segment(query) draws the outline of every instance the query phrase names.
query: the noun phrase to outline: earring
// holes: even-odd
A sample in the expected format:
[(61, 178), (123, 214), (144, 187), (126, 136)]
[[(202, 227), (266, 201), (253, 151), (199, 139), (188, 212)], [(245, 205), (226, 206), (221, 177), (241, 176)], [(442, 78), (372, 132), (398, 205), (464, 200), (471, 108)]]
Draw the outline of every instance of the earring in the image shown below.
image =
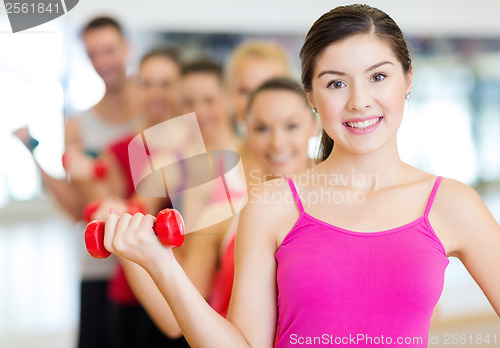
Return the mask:
[(411, 91), (406, 94), (406, 98), (404, 99), (409, 100), (411, 97)]
[(318, 117), (318, 113), (316, 109), (315, 109), (313, 106), (312, 111), (314, 115), (314, 116)]

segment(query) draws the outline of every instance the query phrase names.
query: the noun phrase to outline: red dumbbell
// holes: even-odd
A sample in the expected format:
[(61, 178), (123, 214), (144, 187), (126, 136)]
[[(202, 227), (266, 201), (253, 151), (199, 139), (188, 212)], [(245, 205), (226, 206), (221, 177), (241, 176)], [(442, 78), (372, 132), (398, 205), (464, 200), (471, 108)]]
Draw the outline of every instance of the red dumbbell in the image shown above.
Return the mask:
[[(98, 179), (102, 179), (106, 177), (108, 169), (106, 163), (99, 159), (95, 159), (94, 161), (93, 170), (93, 174), (94, 178)], [(67, 170), (68, 166), (68, 157), (66, 153), (64, 153), (62, 157), (62, 163), (63, 167)]]
[[(160, 211), (153, 226), (153, 230), (158, 237), (161, 243), (165, 246), (179, 247), (182, 245), (185, 238), (185, 226), (181, 215), (176, 209), (165, 209)], [(95, 220), (88, 224), (85, 230), (85, 241), (86, 247), (90, 255), (95, 258), (106, 258), (111, 254), (104, 246), (104, 232), (105, 224), (103, 221)]]

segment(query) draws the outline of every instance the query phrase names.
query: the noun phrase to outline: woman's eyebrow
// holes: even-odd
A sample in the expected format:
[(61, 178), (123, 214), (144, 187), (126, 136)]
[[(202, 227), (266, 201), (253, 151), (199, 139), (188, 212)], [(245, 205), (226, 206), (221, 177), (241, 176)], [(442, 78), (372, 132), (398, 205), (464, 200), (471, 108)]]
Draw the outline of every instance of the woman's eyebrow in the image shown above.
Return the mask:
[(324, 75), (326, 74), (330, 74), (342, 76), (347, 75), (343, 72), (330, 70), (325, 70), (318, 74), (317, 78), (319, 78)]
[(379, 63), (378, 63), (372, 66), (366, 70), (365, 69), (365, 73), (370, 71), (374, 70), (383, 65), (388, 64), (395, 65), (392, 62), (388, 61), (384, 61)]
[[(346, 73), (340, 71), (330, 70), (325, 70), (318, 74), (317, 78), (319, 78), (324, 75), (326, 74), (330, 74), (342, 76), (346, 75)], [(390, 64), (393, 65), (393, 63), (389, 61), (385, 61), (375, 64), (367, 69), (366, 68), (365, 73), (373, 70), (377, 68), (386, 64)]]

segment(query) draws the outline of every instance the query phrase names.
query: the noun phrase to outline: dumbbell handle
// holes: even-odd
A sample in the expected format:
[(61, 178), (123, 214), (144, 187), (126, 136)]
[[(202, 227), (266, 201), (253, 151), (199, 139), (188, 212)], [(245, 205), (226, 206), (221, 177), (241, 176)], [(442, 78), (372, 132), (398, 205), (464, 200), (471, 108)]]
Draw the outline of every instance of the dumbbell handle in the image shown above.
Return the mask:
[[(153, 230), (158, 237), (160, 241), (164, 246), (175, 247), (180, 247), (183, 243), (185, 236), (185, 226), (181, 215), (176, 209), (165, 209), (160, 211), (153, 226)], [(90, 255), (95, 258), (107, 258), (111, 254), (104, 246), (104, 234), (105, 224), (103, 221), (95, 220), (88, 224), (85, 230), (85, 241), (86, 247)]]

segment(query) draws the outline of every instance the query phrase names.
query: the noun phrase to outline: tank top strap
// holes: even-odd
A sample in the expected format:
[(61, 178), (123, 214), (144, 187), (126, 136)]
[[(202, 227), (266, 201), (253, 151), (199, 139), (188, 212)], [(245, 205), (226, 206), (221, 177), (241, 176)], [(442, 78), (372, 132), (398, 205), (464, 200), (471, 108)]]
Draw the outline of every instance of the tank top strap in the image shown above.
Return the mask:
[(295, 186), (292, 179), (290, 177), (286, 177), (286, 181), (287, 180), (289, 185), (295, 201), (299, 210), (301, 216), (304, 212), (304, 209), (302, 203), (298, 194)]
[(430, 195), (425, 209), (424, 216), (427, 218), (429, 214), (438, 189), (441, 182), (443, 178), (442, 176), (438, 176), (435, 182), (432, 190)]

